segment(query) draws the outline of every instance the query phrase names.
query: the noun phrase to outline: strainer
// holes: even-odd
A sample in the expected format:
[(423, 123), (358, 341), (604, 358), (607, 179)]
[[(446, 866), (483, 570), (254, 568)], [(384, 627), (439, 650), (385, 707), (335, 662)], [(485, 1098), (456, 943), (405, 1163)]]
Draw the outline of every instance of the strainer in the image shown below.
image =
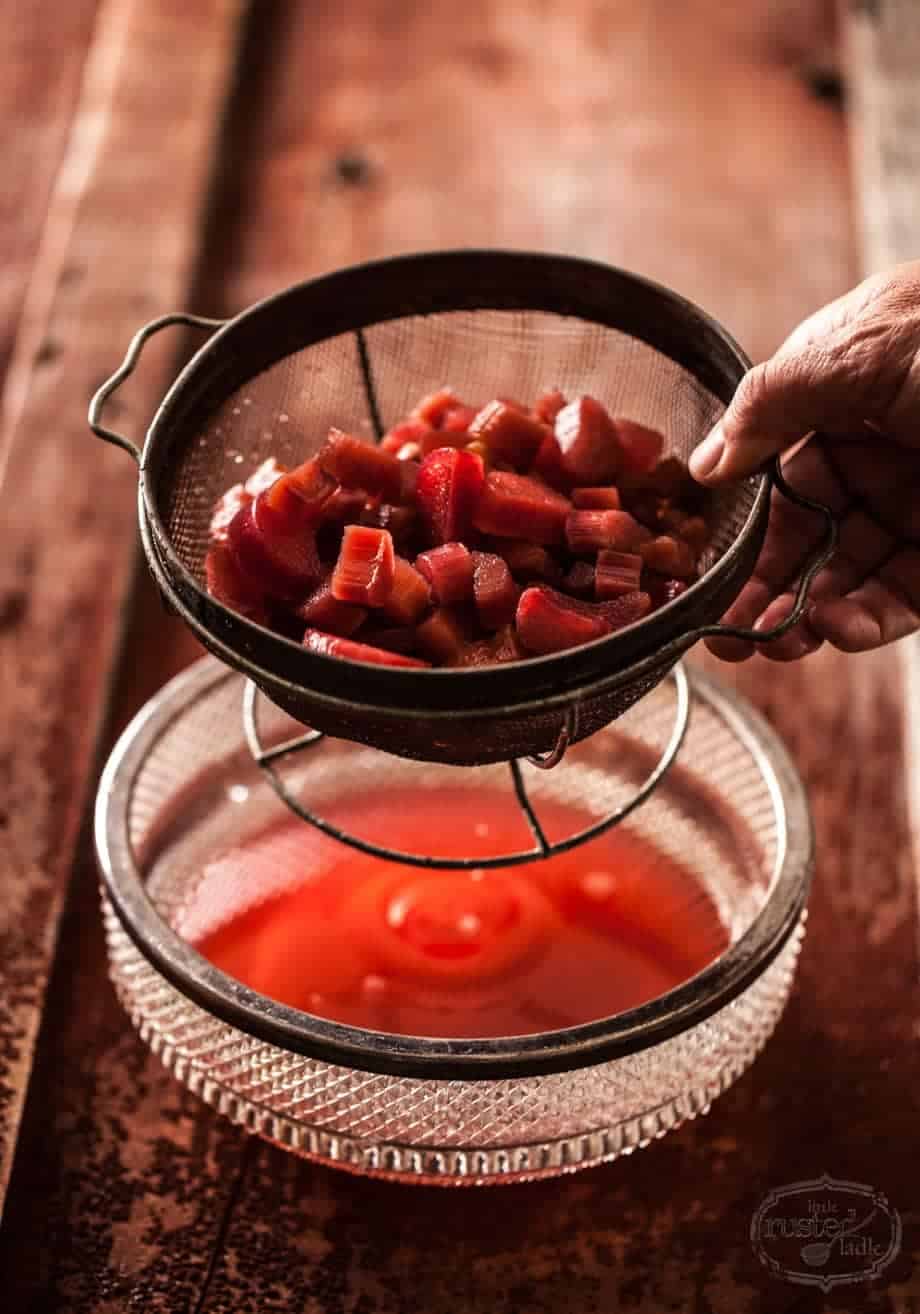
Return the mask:
[[(339, 1167), (417, 1182), (467, 1184), (553, 1175), (626, 1154), (701, 1112), (749, 1065), (774, 1029), (788, 996), (800, 945), (812, 859), (812, 829), (802, 786), (780, 742), (750, 706), (694, 671), (690, 676), (694, 709), (683, 756), (626, 824), (684, 864), (728, 931), (730, 946), (701, 973), (645, 1005), (587, 1025), (530, 1036), (483, 1040), (426, 1039), (384, 1034), (324, 1020), (271, 1001), (211, 966), (190, 943), (232, 915), (280, 891), (301, 875), (282, 860), (258, 880), (207, 876), (208, 859), (260, 833), (278, 816), (278, 801), (245, 745), (240, 714), (245, 681), (209, 657), (167, 685), (125, 731), (106, 767), (97, 799), (96, 831), (111, 970), (116, 989), (140, 1034), (177, 1078), (235, 1122), (289, 1149)], [(614, 724), (573, 749), (552, 773), (524, 768), (536, 811), (548, 800), (572, 801), (597, 816), (630, 796), (672, 728), (677, 693), (668, 678)], [(499, 765), (471, 771), (386, 758), (365, 747), (339, 740), (287, 764), (289, 788), (323, 802), (412, 781), (433, 807), (442, 784), (492, 790), (509, 776)], [(262, 732), (270, 744), (290, 734), (290, 719), (268, 704)]]
[[(593, 394), (611, 410), (664, 432), (668, 452), (685, 460), (725, 408), (749, 362), (714, 320), (679, 296), (622, 270), (568, 257), (509, 252), (460, 251), (406, 256), (352, 268), (290, 287), (224, 324), (185, 315), (168, 315), (139, 330), (120, 369), (93, 398), (89, 421), (97, 435), (130, 451), (140, 466), (139, 521), (147, 561), (165, 599), (213, 653), (252, 679), (272, 701), (305, 725), (404, 756), (458, 764), (488, 763), (547, 753), (595, 733), (657, 684), (685, 650), (706, 634), (727, 633), (765, 643), (799, 620), (811, 580), (833, 551), (836, 530), (830, 512), (792, 492), (778, 473), (757, 475), (716, 496), (702, 576), (685, 594), (620, 632), (561, 654), (479, 669), (410, 671), (319, 656), (229, 610), (207, 595), (203, 572), (212, 506), (224, 489), (248, 475), (270, 454), (293, 466), (318, 449), (332, 424), (376, 440), (424, 393), (446, 383), (474, 403), (503, 395), (533, 396), (548, 384), (570, 395)], [(787, 496), (825, 515), (826, 533), (800, 580), (796, 608), (783, 624), (765, 633), (715, 627), (752, 572), (764, 539), (773, 479)], [(103, 403), (133, 369), (146, 339), (170, 323), (217, 330), (172, 385), (154, 417), (142, 449), (101, 424)]]

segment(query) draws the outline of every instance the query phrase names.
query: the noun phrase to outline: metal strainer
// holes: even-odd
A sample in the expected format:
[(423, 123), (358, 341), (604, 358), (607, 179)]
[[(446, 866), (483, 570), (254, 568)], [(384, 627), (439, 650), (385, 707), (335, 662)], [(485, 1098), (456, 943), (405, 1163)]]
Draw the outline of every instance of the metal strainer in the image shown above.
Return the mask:
[[(317, 655), (225, 608), (206, 594), (203, 572), (212, 507), (218, 496), (272, 455), (293, 466), (318, 449), (332, 424), (373, 440), (405, 414), (419, 395), (446, 383), (474, 404), (498, 395), (532, 396), (549, 384), (570, 395), (593, 394), (612, 411), (663, 431), (669, 452), (685, 460), (725, 408), (749, 362), (715, 321), (674, 293), (610, 267), (571, 258), (520, 253), (460, 251), (402, 257), (353, 268), (300, 284), (261, 302), (226, 324), (175, 314), (153, 322), (137, 333), (122, 367), (93, 398), (89, 420), (96, 434), (127, 449), (140, 464), (139, 522), (148, 563), (165, 598), (211, 651), (253, 680), (274, 703), (313, 728), (409, 757), (460, 764), (503, 761), (553, 751), (563, 732), (572, 743), (595, 733), (656, 685), (692, 643), (709, 634), (749, 578), (764, 540), (772, 477), (760, 474), (718, 495), (713, 508), (713, 538), (703, 558), (703, 576), (684, 595), (618, 633), (560, 654), (480, 669), (407, 671)], [(103, 403), (134, 367), (146, 339), (170, 323), (218, 330), (182, 372), (162, 402), (141, 449), (101, 424)], [(796, 611), (774, 631), (720, 630), (765, 642), (799, 619), (811, 579), (833, 550), (835, 528), (830, 513), (787, 490), (778, 471), (772, 476), (787, 494), (827, 516), (827, 534), (801, 579)]]
[[(630, 1152), (701, 1112), (750, 1064), (775, 1027), (789, 993), (800, 945), (812, 859), (812, 829), (802, 786), (780, 742), (753, 710), (697, 673), (691, 675), (694, 709), (683, 756), (626, 825), (681, 862), (693, 878), (686, 899), (707, 897), (728, 933), (730, 946), (697, 976), (644, 1005), (593, 1023), (535, 1035), (482, 1040), (430, 1039), (384, 1034), (325, 1020), (276, 1003), (214, 968), (191, 945), (199, 936), (301, 877), (284, 855), (256, 880), (207, 874), (208, 860), (262, 832), (278, 815), (278, 800), (248, 751), (240, 722), (244, 679), (207, 657), (168, 685), (127, 728), (104, 771), (95, 820), (111, 971), (118, 994), (143, 1038), (180, 1080), (234, 1121), (280, 1145), (339, 1167), (412, 1181), (463, 1184), (553, 1175)], [(536, 811), (548, 800), (571, 801), (599, 817), (631, 793), (672, 730), (676, 693), (670, 679), (547, 773), (524, 766)], [(382, 779), (380, 755), (356, 744), (330, 741), (319, 759), (308, 755), (287, 764), (289, 786), (321, 802), (410, 782), (433, 800), (443, 784), (492, 790), (509, 776), (498, 765), (475, 772), (389, 759)], [(263, 728), (267, 743), (291, 733), (288, 717), (269, 706)]]

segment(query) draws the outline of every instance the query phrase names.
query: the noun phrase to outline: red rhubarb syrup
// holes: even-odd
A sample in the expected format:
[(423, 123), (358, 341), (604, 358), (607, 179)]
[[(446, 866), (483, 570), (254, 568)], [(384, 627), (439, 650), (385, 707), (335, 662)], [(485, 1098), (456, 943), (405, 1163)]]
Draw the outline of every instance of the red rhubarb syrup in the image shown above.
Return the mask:
[[(292, 873), (286, 890), (230, 918), (199, 939), (196, 946), (214, 965), (272, 999), (322, 1017), (374, 1030), (407, 1035), (470, 1038), (528, 1034), (586, 1023), (640, 1005), (694, 976), (726, 947), (728, 936), (710, 899), (690, 872), (632, 830), (620, 827), (570, 852), (516, 868), (431, 871), (380, 860), (348, 848), (299, 822), (284, 822), (218, 859), (207, 870), (209, 888), (254, 889), (282, 871)], [(341, 800), (325, 812), (336, 824), (401, 849), (441, 856), (480, 856), (529, 847), (522, 818), (506, 794), (447, 787), (421, 793), (408, 788), (377, 789), (372, 797)], [(548, 834), (562, 836), (591, 823), (590, 816), (576, 807), (545, 800), (538, 810)]]

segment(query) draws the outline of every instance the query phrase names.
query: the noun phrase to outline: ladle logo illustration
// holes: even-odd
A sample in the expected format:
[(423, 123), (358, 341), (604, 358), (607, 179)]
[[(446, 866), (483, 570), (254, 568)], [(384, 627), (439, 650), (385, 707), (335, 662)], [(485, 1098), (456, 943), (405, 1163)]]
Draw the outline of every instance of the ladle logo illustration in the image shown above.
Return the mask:
[(817, 1179), (793, 1183), (771, 1191), (758, 1208), (751, 1221), (751, 1241), (760, 1262), (774, 1275), (796, 1284), (819, 1286), (825, 1294), (837, 1285), (867, 1281), (877, 1277), (899, 1254), (902, 1230), (899, 1212), (890, 1205), (883, 1193), (868, 1185), (836, 1179), (826, 1174)]

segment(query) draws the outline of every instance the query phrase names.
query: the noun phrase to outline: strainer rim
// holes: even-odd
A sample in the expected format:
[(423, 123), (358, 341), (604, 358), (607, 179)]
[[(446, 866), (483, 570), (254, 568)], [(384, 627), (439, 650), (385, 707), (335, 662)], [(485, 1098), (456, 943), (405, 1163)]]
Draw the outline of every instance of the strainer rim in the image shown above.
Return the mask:
[(785, 748), (770, 726), (741, 696), (697, 670), (688, 671), (692, 692), (717, 711), (750, 751), (769, 786), (780, 836), (772, 886), (761, 909), (739, 939), (694, 977), (651, 1001), (613, 1016), (574, 1027), (527, 1036), (454, 1040), (392, 1035), (317, 1018), (271, 1000), (220, 971), (170, 928), (149, 897), (129, 840), (129, 808), (134, 783), (150, 748), (196, 697), (221, 680), (243, 680), (215, 658), (205, 657), (171, 680), (140, 711), (119, 738), (100, 779), (95, 815), (96, 852), (103, 884), (120, 923), (140, 952), (177, 990), (212, 1015), (247, 1034), (282, 1049), (349, 1068), (419, 1078), (487, 1080), (573, 1070), (640, 1052), (691, 1028), (737, 998), (774, 960), (802, 920), (811, 880), (814, 849), (813, 827), (804, 786)]

